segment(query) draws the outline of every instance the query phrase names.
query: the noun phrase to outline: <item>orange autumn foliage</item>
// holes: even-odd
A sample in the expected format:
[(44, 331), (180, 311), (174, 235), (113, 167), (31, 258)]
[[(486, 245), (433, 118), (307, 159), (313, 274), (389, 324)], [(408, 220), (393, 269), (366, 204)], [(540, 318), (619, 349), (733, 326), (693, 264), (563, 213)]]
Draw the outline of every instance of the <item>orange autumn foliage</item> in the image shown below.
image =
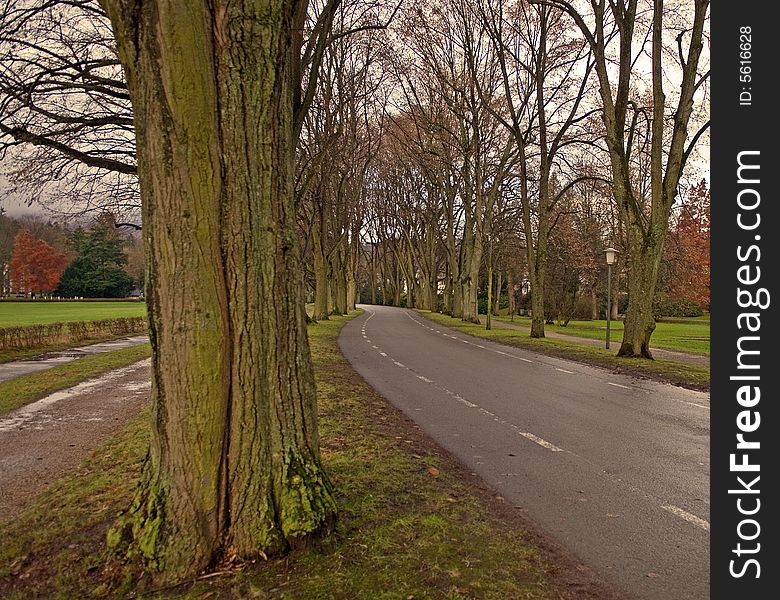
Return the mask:
[(710, 299), (710, 193), (703, 180), (691, 192), (683, 208), (671, 241), (674, 270), (674, 275), (670, 281), (669, 297), (673, 299), (691, 299), (705, 309), (709, 309)]
[(68, 263), (68, 258), (44, 241), (36, 239), (28, 229), (21, 229), (16, 236), (10, 263), (10, 276), (12, 289), (19, 292), (34, 293), (49, 293), (56, 289), (62, 274)]

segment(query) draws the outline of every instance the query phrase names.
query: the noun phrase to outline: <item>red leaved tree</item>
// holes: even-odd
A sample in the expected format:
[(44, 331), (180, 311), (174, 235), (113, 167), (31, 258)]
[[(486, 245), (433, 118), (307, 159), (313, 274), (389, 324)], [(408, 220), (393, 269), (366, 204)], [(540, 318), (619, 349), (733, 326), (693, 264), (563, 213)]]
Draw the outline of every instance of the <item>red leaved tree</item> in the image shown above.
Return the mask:
[(54, 290), (58, 285), (60, 278), (68, 263), (68, 258), (44, 241), (36, 239), (28, 229), (21, 229), (16, 236), (13, 252), (10, 263), (11, 289), (28, 293), (48, 293)]
[(674, 275), (670, 282), (669, 297), (673, 299), (686, 299), (693, 300), (703, 308), (708, 310), (710, 302), (710, 192), (703, 180), (692, 189), (681, 211), (670, 249), (674, 263)]

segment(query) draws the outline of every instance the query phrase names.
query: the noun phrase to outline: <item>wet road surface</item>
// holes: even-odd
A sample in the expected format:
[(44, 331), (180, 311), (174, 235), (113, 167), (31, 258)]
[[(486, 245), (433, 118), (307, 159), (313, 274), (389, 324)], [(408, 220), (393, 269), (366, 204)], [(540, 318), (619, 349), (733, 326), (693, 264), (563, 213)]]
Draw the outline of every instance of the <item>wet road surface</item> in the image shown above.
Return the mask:
[(628, 595), (650, 600), (705, 599), (709, 594), (709, 398), (707, 394), (627, 376), (486, 341), (442, 327), (413, 312), (390, 307), (364, 306), (366, 313), (345, 325), (338, 343), (355, 369), (377, 390), (419, 424), (430, 435), (509, 501), (527, 511), (529, 517)]

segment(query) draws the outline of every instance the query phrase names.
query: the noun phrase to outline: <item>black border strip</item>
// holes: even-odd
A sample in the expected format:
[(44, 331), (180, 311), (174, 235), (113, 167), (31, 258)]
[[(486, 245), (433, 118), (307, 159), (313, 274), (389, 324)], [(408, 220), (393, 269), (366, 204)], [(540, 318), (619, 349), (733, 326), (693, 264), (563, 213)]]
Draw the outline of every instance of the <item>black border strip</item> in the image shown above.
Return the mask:
[[(771, 15), (773, 2), (716, 2), (711, 8), (712, 111), (711, 154), (712, 373), (711, 384), (711, 599), (720, 600), (777, 598), (780, 567), (779, 538), (774, 516), (778, 508), (777, 495), (778, 463), (778, 369), (771, 347), (778, 337), (775, 304), (780, 303), (780, 290), (776, 288), (778, 256), (775, 179), (780, 176), (776, 119), (780, 105), (772, 93), (778, 77), (776, 44), (780, 35)], [(748, 318), (738, 321), (740, 313), (758, 313), (761, 328), (753, 333), (747, 329)], [(767, 296), (758, 292), (763, 287), (771, 299), (767, 307), (739, 307), (739, 292), (744, 305), (759, 298), (764, 306)], [(737, 449), (739, 433), (745, 441), (760, 442), (760, 448)], [(731, 463), (742, 464), (759, 465), (760, 471), (735, 470)], [(740, 183), (738, 168), (740, 152), (742, 164), (760, 165), (760, 169), (743, 169)], [(743, 349), (758, 350), (761, 354), (743, 354), (739, 368), (739, 338)], [(746, 405), (738, 403), (740, 386), (752, 386), (742, 397)], [(750, 227), (761, 214), (756, 230), (741, 229), (737, 220)], [(760, 376), (757, 381), (733, 380), (733, 376)], [(739, 425), (752, 430), (760, 414), (760, 425), (752, 432), (740, 431)], [(744, 282), (755, 278), (760, 267), (761, 280), (749, 285)], [(760, 509), (753, 515), (739, 514), (755, 510), (760, 499)], [(752, 405), (759, 387), (762, 399)], [(740, 198), (744, 207), (758, 203), (754, 209), (739, 208)], [(750, 55), (739, 55), (749, 47)], [(744, 368), (749, 363), (758, 368)], [(749, 32), (749, 40), (741, 35)]]

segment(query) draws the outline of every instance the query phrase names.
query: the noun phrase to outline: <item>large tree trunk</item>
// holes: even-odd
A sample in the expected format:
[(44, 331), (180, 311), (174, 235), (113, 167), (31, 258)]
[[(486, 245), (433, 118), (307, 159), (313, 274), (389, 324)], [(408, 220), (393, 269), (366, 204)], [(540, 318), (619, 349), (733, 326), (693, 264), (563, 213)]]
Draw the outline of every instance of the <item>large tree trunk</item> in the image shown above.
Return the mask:
[(236, 6), (227, 2), (102, 0), (113, 24), (134, 107), (147, 260), (146, 284), (153, 355), (152, 407), (153, 427), (151, 446), (133, 505), (109, 539), (118, 550), (127, 541), (164, 580), (175, 580), (215, 566), (226, 556), (251, 560), (281, 550), (327, 524), (337, 509), (329, 483), (320, 465), (315, 389), (305, 325), (294, 204), (293, 66), (297, 50), (292, 41), (293, 10), (306, 7), (281, 1)]
[[(644, 235), (642, 229), (636, 228), (629, 232), (629, 253), (627, 269), (630, 274), (628, 281), (629, 302), (624, 323), (623, 339), (618, 354), (620, 356), (638, 356), (652, 358), (649, 346), (650, 338), (656, 326), (652, 309), (657, 280), (667, 228), (663, 226), (663, 221), (659, 220), (649, 236)], [(613, 296), (615, 305), (617, 305), (617, 297)]]

